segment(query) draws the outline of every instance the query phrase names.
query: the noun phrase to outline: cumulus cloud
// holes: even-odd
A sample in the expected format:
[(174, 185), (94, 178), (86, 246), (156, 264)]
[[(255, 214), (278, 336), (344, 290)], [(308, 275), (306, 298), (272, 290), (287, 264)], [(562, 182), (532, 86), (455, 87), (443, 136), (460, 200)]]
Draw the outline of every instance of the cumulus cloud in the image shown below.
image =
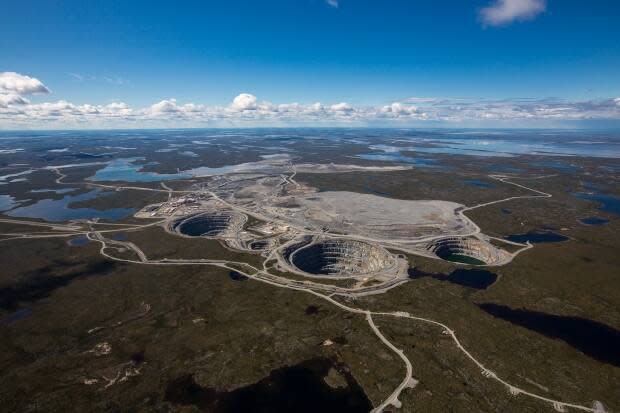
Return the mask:
[(176, 101), (176, 99), (170, 99), (168, 100), (163, 100), (159, 102), (154, 104), (150, 107), (150, 111), (155, 114), (175, 113), (179, 111)]
[(296, 124), (381, 124), (398, 122), (403, 123), (433, 121), (450, 123), (519, 121), (524, 122), (543, 120), (557, 121), (576, 120), (609, 119), (620, 120), (620, 98), (616, 98), (582, 101), (572, 101), (553, 99), (485, 100), (475, 100), (440, 98), (412, 98), (380, 106), (354, 106), (346, 102), (324, 105), (318, 102), (310, 104), (290, 103), (275, 104), (265, 101), (260, 101), (253, 95), (244, 94), (237, 96), (229, 106), (210, 106), (192, 103), (179, 104), (175, 99), (165, 99), (144, 108), (132, 108), (122, 102), (115, 102), (105, 105), (79, 105), (63, 100), (33, 104), (15, 99), (4, 99), (0, 105), (0, 127), (76, 127), (139, 126), (176, 125), (180, 126), (219, 125), (225, 126), (275, 124), (279, 125)]
[(238, 111), (253, 110), (257, 109), (257, 99), (254, 95), (246, 93), (242, 93), (236, 96), (230, 106), (231, 109)]
[(414, 105), (406, 105), (400, 102), (395, 102), (390, 105), (387, 105), (382, 108), (382, 112), (385, 113), (392, 114), (397, 116), (402, 115), (411, 115), (420, 113), (418, 107)]
[(620, 99), (616, 98), (582, 101), (571, 101), (552, 99), (488, 100), (475, 100), (440, 98), (411, 98), (381, 106), (354, 106), (346, 102), (324, 105), (320, 103), (304, 104), (295, 102), (278, 104), (258, 100), (255, 96), (241, 94), (229, 106), (209, 106), (192, 103), (180, 104), (174, 99), (166, 99), (145, 108), (132, 108), (121, 102), (104, 105), (75, 105), (64, 100), (37, 104), (26, 104), (10, 103), (0, 108), (0, 126), (18, 122), (28, 125), (49, 126), (68, 125), (103, 126), (111, 124), (147, 126), (163, 124), (176, 125), (221, 125), (225, 126), (275, 124), (381, 124), (397, 122), (403, 123), (433, 121), (450, 123), (519, 121), (524, 122), (543, 120), (555, 121), (605, 119), (620, 119)]
[(7, 94), (28, 95), (37, 94), (46, 94), (50, 92), (49, 90), (42, 82), (35, 78), (27, 76), (14, 72), (0, 72), (0, 94)]
[(350, 112), (353, 110), (352, 106), (345, 102), (341, 102), (330, 106), (330, 109), (335, 112)]
[(505, 124), (509, 122), (528, 123), (532, 121), (569, 121), (607, 119), (620, 120), (620, 97), (593, 100), (527, 99), (497, 100), (440, 98), (436, 97), (413, 97), (377, 106), (360, 106), (344, 102), (325, 104), (318, 102), (307, 104), (297, 102), (287, 103), (274, 103), (262, 100), (251, 94), (245, 93), (239, 94), (227, 105), (222, 106), (191, 103), (180, 103), (174, 98), (165, 99), (144, 107), (131, 107), (122, 101), (105, 104), (74, 104), (65, 100), (39, 103), (32, 103), (16, 92), (9, 92), (6, 84), (10, 83), (12, 90), (33, 93), (37, 88), (33, 82), (25, 82), (33, 86), (29, 88), (18, 82), (5, 82), (0, 97), (0, 128), (70, 128), (117, 127), (198, 126), (291, 125), (354, 125), (419, 124), (424, 122)]
[(521, 21), (531, 19), (546, 10), (546, 0), (493, 0), (490, 5), (481, 9), (478, 16), (485, 25), (498, 26), (508, 24), (514, 21)]
[(21, 96), (20, 96), (16, 94), (0, 94), (0, 107), (4, 107), (5, 108), (9, 106), (10, 105), (24, 105), (29, 103), (29, 101)]

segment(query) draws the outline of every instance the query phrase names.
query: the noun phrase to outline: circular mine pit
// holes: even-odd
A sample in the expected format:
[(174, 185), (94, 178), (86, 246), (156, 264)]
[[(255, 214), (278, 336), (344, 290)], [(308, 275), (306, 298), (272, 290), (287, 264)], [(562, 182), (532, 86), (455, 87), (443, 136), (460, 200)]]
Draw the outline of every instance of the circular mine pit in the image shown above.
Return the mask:
[(443, 260), (462, 264), (473, 265), (493, 265), (504, 261), (508, 255), (505, 251), (498, 248), (487, 242), (473, 238), (447, 237), (436, 241), (429, 245), (427, 249)]
[(203, 213), (179, 219), (173, 222), (170, 229), (174, 232), (193, 237), (216, 237), (234, 233), (240, 230), (247, 219), (244, 215), (230, 212), (211, 212), (207, 213)]
[(358, 241), (348, 240), (323, 240), (298, 249), (291, 256), (291, 263), (298, 269), (309, 274), (341, 277), (356, 276), (386, 271), (392, 269), (395, 264), (395, 259), (390, 253), (381, 247)]

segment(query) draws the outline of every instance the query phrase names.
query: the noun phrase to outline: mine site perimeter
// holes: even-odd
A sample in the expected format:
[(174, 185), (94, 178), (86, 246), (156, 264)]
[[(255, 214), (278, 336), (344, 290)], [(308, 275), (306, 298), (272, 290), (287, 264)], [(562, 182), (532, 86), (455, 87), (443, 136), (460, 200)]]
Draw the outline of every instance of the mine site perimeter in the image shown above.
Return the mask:
[[(569, 409), (593, 412), (605, 412), (602, 402), (595, 402), (590, 406), (549, 398), (515, 386), (501, 378), (501, 374), (490, 370), (461, 344), (455, 331), (445, 324), (401, 311), (377, 312), (355, 307), (338, 300), (383, 293), (408, 281), (408, 263), (404, 255), (409, 254), (436, 259), (460, 260), (477, 266), (499, 266), (507, 264), (524, 251), (534, 247), (529, 242), (524, 244), (485, 235), (467, 215), (468, 211), (518, 199), (529, 199), (533, 202), (541, 202), (551, 194), (527, 186), (528, 180), (545, 180), (546, 175), (522, 176), (511, 174), (493, 174), (488, 177), (501, 184), (515, 186), (529, 193), (470, 206), (437, 200), (407, 201), (351, 192), (320, 192), (295, 180), (296, 173), (345, 173), (362, 168), (345, 165), (294, 165), (286, 156), (247, 164), (242, 170), (211, 176), (182, 191), (174, 190), (163, 183), (158, 188), (119, 184), (101, 184), (89, 181), (68, 182), (62, 168), (46, 168), (57, 175), (56, 183), (60, 185), (83, 185), (105, 189), (158, 192), (168, 194), (168, 201), (146, 206), (135, 214), (136, 218), (150, 221), (144, 224), (113, 224), (92, 220), (55, 224), (24, 220), (4, 219), (0, 221), (40, 227), (42, 231), (3, 233), (3, 240), (85, 236), (100, 244), (100, 254), (109, 259), (139, 265), (180, 266), (215, 266), (229, 270), (256, 281), (313, 295), (345, 311), (364, 316), (373, 333), (402, 360), (406, 370), (400, 385), (373, 410), (379, 412), (391, 406), (400, 407), (399, 397), (402, 392), (417, 385), (413, 366), (404, 353), (384, 336), (373, 320), (373, 316), (401, 318), (417, 323), (429, 323), (451, 339), (464, 356), (478, 367), (483, 375), (502, 384), (511, 395), (535, 398), (558, 411)], [(241, 261), (172, 258), (150, 259), (149, 254), (132, 242), (111, 238), (114, 234), (139, 231), (159, 225), (170, 233), (180, 236), (210, 238), (219, 241), (232, 251), (260, 254), (262, 265), (258, 266)], [(325, 283), (320, 280), (343, 281), (348, 284)], [(85, 378), (91, 385), (100, 382), (95, 378)], [(124, 374), (140, 374), (133, 370)], [(294, 273), (296, 279), (285, 275)]]

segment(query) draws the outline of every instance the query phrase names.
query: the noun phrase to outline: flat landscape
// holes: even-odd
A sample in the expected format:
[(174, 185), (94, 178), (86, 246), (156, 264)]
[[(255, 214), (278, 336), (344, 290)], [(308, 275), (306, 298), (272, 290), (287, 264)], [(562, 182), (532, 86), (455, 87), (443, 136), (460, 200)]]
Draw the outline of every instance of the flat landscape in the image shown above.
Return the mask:
[(38, 132), (0, 132), (0, 400), (7, 411), (201, 411), (224, 412), (255, 411), (481, 411), (522, 412), (559, 411), (611, 412), (620, 410), (620, 278), (620, 184), (620, 142), (616, 135), (602, 131), (496, 130), (491, 131), (343, 128), (268, 128)]

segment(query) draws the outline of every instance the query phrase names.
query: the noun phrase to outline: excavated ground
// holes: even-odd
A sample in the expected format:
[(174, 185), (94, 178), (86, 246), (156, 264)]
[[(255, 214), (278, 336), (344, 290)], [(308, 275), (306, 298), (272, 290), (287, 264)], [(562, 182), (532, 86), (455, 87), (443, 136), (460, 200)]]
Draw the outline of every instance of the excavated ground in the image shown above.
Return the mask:
[(494, 265), (502, 262), (507, 259), (509, 254), (505, 251), (496, 247), (489, 243), (475, 238), (445, 237), (432, 243), (426, 248), (440, 258), (449, 261), (466, 264), (475, 265)]
[(172, 231), (188, 236), (196, 236), (211, 237), (222, 236), (236, 232), (241, 229), (244, 223), (247, 218), (241, 214), (229, 212), (208, 212), (182, 218), (173, 222), (170, 227)]
[(381, 247), (353, 240), (324, 240), (296, 250), (291, 257), (292, 264), (301, 271), (311, 274), (337, 276), (370, 274), (389, 270), (394, 264), (394, 257)]

